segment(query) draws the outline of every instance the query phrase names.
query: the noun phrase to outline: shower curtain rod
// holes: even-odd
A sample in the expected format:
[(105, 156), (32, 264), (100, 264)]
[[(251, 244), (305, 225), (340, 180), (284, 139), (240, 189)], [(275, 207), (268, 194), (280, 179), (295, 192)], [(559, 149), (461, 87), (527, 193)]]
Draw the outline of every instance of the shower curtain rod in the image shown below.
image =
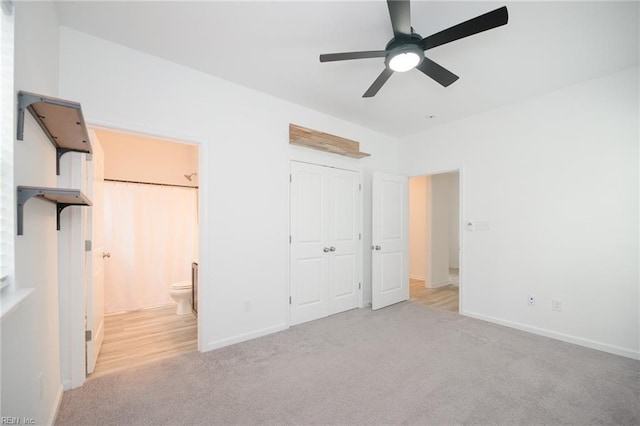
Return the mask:
[(105, 177), (104, 181), (112, 182), (129, 183), (139, 184), (150, 185), (162, 186), (171, 187), (192, 188), (196, 189), (200, 188), (197, 186), (182, 185), (172, 184), (164, 184), (148, 182), (136, 181), (125, 180), (111, 179), (106, 179)]

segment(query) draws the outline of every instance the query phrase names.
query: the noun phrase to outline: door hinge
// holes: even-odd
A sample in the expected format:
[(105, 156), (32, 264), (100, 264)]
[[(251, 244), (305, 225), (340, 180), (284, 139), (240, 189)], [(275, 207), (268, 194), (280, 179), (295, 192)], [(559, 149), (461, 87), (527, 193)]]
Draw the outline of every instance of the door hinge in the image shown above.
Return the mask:
[(86, 330), (85, 333), (85, 341), (88, 342), (92, 340), (92, 331), (90, 330)]
[(290, 234), (289, 238), (289, 242), (291, 245), (292, 241), (292, 237)]
[(289, 299), (289, 303), (291, 306), (292, 302), (292, 298), (290, 295)]
[(362, 238), (362, 236), (360, 232), (359, 234), (359, 240), (363, 239)]
[(290, 174), (290, 184), (292, 181), (292, 174)]
[(359, 191), (363, 190), (362, 189), (362, 185), (360, 183), (359, 185)]
[(361, 283), (359, 283), (359, 289), (361, 289)]
[(91, 155), (93, 154), (86, 154), (85, 158), (87, 162), (88, 161), (92, 161), (93, 156)]
[(92, 250), (92, 244), (91, 240), (85, 240), (85, 251), (87, 251), (87, 252)]

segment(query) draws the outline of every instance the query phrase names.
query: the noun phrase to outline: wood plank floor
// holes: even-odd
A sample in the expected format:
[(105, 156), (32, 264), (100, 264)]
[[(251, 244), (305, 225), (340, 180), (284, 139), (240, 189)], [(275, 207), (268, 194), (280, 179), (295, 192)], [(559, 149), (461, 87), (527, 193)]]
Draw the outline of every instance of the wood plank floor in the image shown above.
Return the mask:
[(89, 378), (101, 376), (114, 371), (137, 366), (150, 362), (197, 350), (197, 337), (196, 318), (194, 314), (176, 316), (176, 304), (161, 307), (105, 316), (105, 336), (95, 369)]
[[(459, 312), (459, 290), (456, 285), (450, 284), (436, 288), (425, 288), (425, 282), (421, 280), (410, 278), (410, 300), (414, 301), (437, 308), (457, 313)], [(458, 277), (458, 270), (450, 270), (450, 280), (456, 282)]]

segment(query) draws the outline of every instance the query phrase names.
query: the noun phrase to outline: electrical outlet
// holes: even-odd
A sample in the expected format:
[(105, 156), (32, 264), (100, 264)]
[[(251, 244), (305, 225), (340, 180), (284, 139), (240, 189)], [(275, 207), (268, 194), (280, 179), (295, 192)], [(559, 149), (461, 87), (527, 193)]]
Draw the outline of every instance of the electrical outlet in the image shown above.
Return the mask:
[(562, 300), (556, 299), (552, 299), (552, 310), (555, 311), (561, 312), (562, 310)]
[(529, 295), (527, 301), (530, 306), (535, 306), (535, 296), (530, 295), (530, 297)]

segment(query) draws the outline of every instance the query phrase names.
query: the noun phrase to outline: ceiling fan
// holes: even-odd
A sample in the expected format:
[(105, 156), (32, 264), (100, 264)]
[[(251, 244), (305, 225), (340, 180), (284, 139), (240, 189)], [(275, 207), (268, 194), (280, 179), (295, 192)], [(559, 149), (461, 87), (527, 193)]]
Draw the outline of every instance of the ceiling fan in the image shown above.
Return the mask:
[(460, 39), (504, 25), (508, 22), (508, 14), (506, 6), (497, 9), (466, 21), (424, 38), (415, 32), (411, 25), (409, 0), (387, 0), (388, 7), (394, 36), (387, 44), (384, 50), (321, 54), (319, 62), (324, 62), (385, 57), (385, 68), (364, 94), (364, 98), (373, 97), (387, 81), (394, 72), (404, 72), (416, 68), (443, 86), (446, 87), (456, 81), (459, 77), (431, 60), (424, 55), (424, 51)]

